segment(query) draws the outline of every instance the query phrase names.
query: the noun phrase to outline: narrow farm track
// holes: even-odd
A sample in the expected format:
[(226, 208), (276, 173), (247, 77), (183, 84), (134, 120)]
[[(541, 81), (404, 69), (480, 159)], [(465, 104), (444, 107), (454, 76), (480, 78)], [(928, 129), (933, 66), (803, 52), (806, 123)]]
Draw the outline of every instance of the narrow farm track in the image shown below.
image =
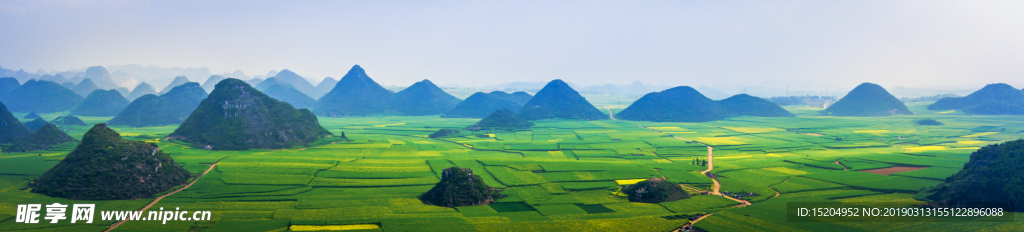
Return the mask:
[[(714, 167), (713, 154), (713, 148), (710, 146), (708, 146), (707, 167), (708, 168), (700, 173), (703, 175), (708, 176), (708, 172), (712, 171)], [(722, 195), (720, 191), (720, 182), (716, 179), (712, 177), (713, 185), (711, 193), (715, 195), (723, 196)]]
[[(768, 188), (773, 190), (774, 192), (775, 190), (775, 194), (772, 198), (778, 197), (780, 194), (780, 193), (777, 189), (771, 188), (774, 186), (779, 184), (786, 183), (791, 177), (789, 177), (782, 181), (782, 182), (771, 185), (766, 188)], [(769, 199), (771, 199), (770, 197)]]
[(614, 116), (610, 108), (608, 109), (607, 110), (609, 114), (610, 119), (612, 120), (616, 120), (616, 118), (614, 118)]
[(839, 160), (836, 160), (834, 163), (843, 167), (843, 171), (847, 171), (848, 170), (846, 166), (840, 163)]
[[(216, 165), (222, 160), (229, 158), (228, 156), (217, 161), (210, 165), (210, 167), (199, 176), (195, 178), (192, 182), (185, 186), (181, 188), (156, 198), (150, 203), (138, 211), (137, 212), (143, 213), (148, 209), (157, 203), (164, 198), (188, 188), (198, 181), (201, 177), (206, 175), (208, 173), (213, 170)], [(106, 230), (103, 232), (108, 232), (113, 230), (128, 221), (128, 218), (118, 222), (112, 225)]]

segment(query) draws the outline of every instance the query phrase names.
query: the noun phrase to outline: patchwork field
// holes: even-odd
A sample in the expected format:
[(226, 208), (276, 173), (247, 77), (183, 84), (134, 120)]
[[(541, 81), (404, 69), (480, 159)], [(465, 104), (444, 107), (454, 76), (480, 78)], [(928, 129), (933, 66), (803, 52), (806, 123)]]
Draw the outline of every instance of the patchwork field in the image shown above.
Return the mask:
[[(327, 230), (366, 231), (669, 231), (688, 223), (690, 215), (714, 213), (695, 224), (705, 231), (828, 231), (985, 230), (1024, 231), (1024, 223), (788, 223), (784, 214), (787, 201), (870, 201), (915, 203), (914, 194), (956, 173), (976, 148), (992, 143), (1024, 137), (1024, 118), (1017, 116), (968, 116), (958, 112), (927, 111), (922, 103), (908, 105), (917, 115), (889, 117), (855, 118), (819, 116), (814, 108), (788, 107), (797, 118), (771, 118), (741, 117), (706, 123), (663, 123), (613, 120), (591, 121), (540, 120), (531, 130), (495, 133), (491, 136), (430, 139), (426, 135), (443, 128), (464, 128), (478, 119), (447, 119), (434, 116), (320, 118), (320, 123), (334, 134), (345, 133), (352, 141), (328, 138), (301, 149), (230, 151), (208, 151), (161, 139), (174, 131), (174, 126), (144, 128), (114, 127), (124, 138), (154, 142), (192, 173), (201, 173), (217, 160), (219, 165), (189, 188), (161, 200), (154, 208), (212, 211), (212, 222), (154, 221), (128, 221), (114, 231), (308, 231)], [(61, 231), (102, 231), (114, 221), (98, 221), (87, 225), (14, 223), (17, 204), (82, 203), (30, 193), (28, 183), (56, 164), (74, 146), (62, 146), (54, 150), (0, 154), (0, 230)], [(505, 196), (493, 205), (449, 208), (426, 205), (416, 198), (439, 182), (441, 170), (450, 167), (470, 168), (488, 184), (502, 189)], [(714, 148), (713, 172), (722, 190), (752, 203), (748, 206), (720, 196), (699, 195), (683, 200), (658, 204), (632, 203), (616, 193), (620, 186), (653, 177), (662, 177), (684, 184), (690, 192), (709, 190), (713, 184), (694, 159), (707, 159), (708, 145)], [(136, 210), (149, 203), (152, 199), (95, 202), (99, 210)], [(940, 120), (945, 126), (918, 126), (912, 122), (925, 118)], [(79, 139), (88, 127), (72, 127), (67, 133)], [(81, 117), (88, 123), (102, 122), (110, 118)], [(606, 99), (605, 105), (614, 105), (616, 99)], [(58, 114), (43, 114), (50, 121)]]

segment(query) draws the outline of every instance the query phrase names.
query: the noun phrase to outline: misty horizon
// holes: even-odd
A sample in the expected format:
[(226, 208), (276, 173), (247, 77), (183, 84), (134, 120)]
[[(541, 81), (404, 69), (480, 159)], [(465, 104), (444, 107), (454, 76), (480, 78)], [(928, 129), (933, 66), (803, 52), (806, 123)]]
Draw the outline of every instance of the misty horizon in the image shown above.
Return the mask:
[[(849, 1), (828, 3), (804, 2), (738, 4), (657, 2), (643, 5), (609, 2), (514, 3), (391, 2), (323, 2), (300, 4), (281, 2), (253, 4), (246, 2), (61, 2), (6, 1), (0, 4), (0, 20), (10, 41), (0, 45), (0, 67), (37, 74), (39, 70), (50, 74), (100, 65), (105, 67), (137, 65), (208, 71), (200, 75), (184, 75), (201, 84), (210, 75), (241, 72), (250, 78), (289, 68), (314, 84), (327, 77), (340, 79), (354, 63), (366, 67), (370, 77), (385, 86), (403, 87), (426, 78), (442, 86), (478, 88), (515, 82), (542, 83), (559, 78), (575, 86), (628, 85), (636, 81), (655, 86), (687, 86), (713, 88), (727, 95), (743, 93), (764, 96), (807, 95), (840, 96), (862, 82), (878, 83), (891, 91), (902, 87), (914, 91), (894, 91), (893, 95), (911, 97), (942, 93), (965, 94), (994, 82), (1024, 87), (1020, 65), (1024, 52), (1015, 42), (1023, 38), (1020, 17), (1014, 17), (1024, 6), (1017, 2), (964, 3), (952, 1), (921, 4), (906, 2), (865, 3)], [(158, 88), (175, 77), (167, 74), (152, 83)]]

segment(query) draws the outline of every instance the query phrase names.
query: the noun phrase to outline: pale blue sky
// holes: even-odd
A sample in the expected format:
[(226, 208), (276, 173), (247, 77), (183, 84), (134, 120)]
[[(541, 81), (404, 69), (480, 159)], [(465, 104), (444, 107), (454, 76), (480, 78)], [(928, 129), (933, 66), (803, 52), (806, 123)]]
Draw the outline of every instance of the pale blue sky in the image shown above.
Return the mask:
[(0, 67), (32, 71), (76, 69), (94, 65), (142, 64), (169, 67), (208, 67), (216, 74), (241, 70), (252, 76), (286, 68), (303, 75), (340, 77), (355, 63), (363, 66), (371, 77), (387, 85), (407, 85), (425, 78), (437, 83), (492, 84), (514, 81), (546, 81), (558, 78), (578, 84), (630, 83), (635, 80), (656, 84), (701, 86), (756, 85), (770, 80), (775, 84), (839, 86), (846, 89), (866, 80), (890, 87), (965, 88), (999, 81), (1024, 88), (1024, 1), (571, 1), (22, 1), (0, 0)]

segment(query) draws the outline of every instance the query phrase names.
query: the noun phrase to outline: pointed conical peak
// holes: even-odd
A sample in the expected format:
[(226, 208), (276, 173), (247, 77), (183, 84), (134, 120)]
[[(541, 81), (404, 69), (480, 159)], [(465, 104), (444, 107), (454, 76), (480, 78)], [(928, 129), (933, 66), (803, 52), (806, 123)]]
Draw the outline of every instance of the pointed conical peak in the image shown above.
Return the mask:
[(430, 81), (426, 79), (425, 79), (421, 81), (413, 84), (410, 88), (420, 86), (432, 89), (439, 89), (439, 87), (438, 87)]
[(351, 77), (364, 77), (368, 78), (367, 73), (366, 75), (365, 70), (358, 65), (354, 65), (347, 73), (342, 79), (343, 79)]
[(100, 123), (95, 125), (88, 131), (83, 135), (82, 144), (99, 145), (111, 144), (114, 142), (118, 142), (123, 140), (117, 132), (111, 129), (104, 123)]
[(134, 88), (133, 87), (133, 92), (136, 88), (137, 89), (140, 87), (146, 87), (150, 89), (154, 88), (152, 86), (145, 82), (142, 82), (139, 84)]
[(569, 85), (565, 82), (560, 79), (556, 79), (551, 81), (543, 88), (554, 87), (560, 87), (564, 86), (565, 87), (569, 87)]

